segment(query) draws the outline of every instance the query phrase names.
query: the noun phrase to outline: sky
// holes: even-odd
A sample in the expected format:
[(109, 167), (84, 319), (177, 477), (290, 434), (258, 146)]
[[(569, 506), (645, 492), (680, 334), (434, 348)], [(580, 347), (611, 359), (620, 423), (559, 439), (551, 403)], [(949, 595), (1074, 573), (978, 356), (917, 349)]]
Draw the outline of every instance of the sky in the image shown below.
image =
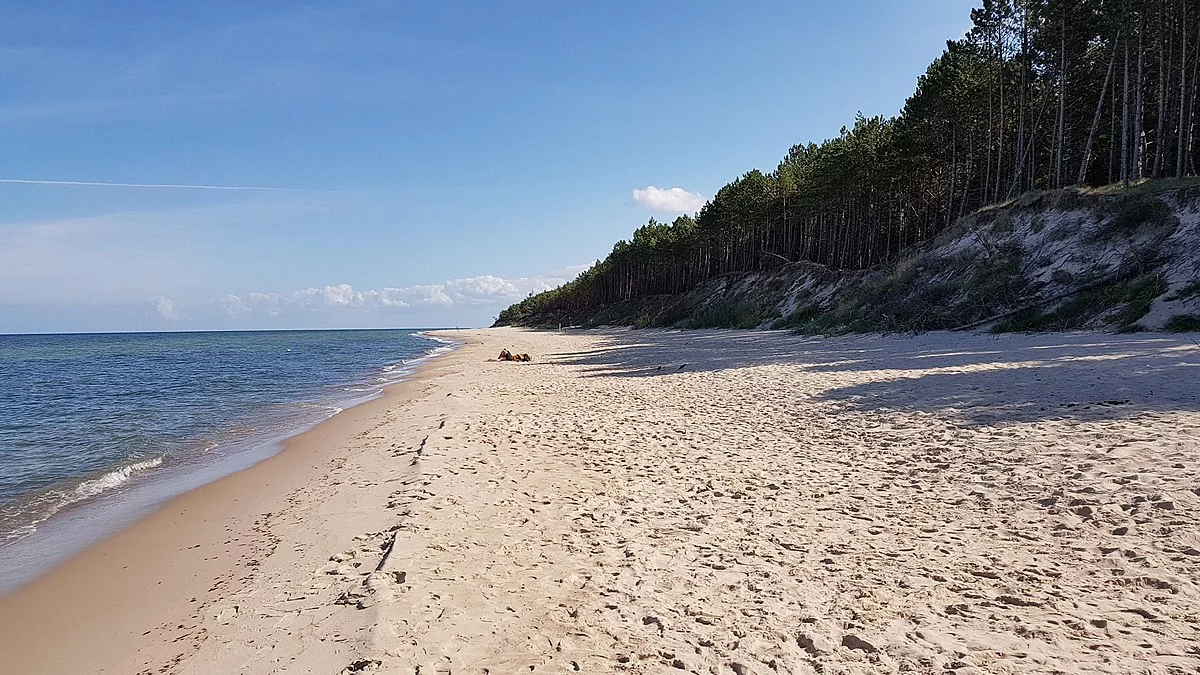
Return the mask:
[(208, 2), (0, 2), (0, 333), (153, 330), (486, 326), (511, 302), (570, 280), (652, 216), (662, 221), (697, 211), (721, 186), (750, 169), (773, 170), (790, 146), (834, 137), (857, 113), (895, 115), (929, 62), (969, 28), (970, 0), (563, 2)]

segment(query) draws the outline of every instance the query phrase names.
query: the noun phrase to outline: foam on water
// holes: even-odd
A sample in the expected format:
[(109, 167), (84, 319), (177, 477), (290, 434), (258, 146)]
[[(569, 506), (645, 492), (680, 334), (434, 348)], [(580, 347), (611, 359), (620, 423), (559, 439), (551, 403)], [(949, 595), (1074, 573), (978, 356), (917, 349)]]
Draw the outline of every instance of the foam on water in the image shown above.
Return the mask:
[(115, 488), (126, 482), (135, 473), (161, 466), (163, 457), (155, 457), (148, 460), (135, 462), (112, 471), (96, 479), (84, 482), (77, 486), (72, 496), (72, 501), (77, 501), (98, 495), (106, 490)]
[[(73, 488), (53, 489), (35, 495), (28, 503), (15, 505), (15, 508), (0, 510), (0, 527), (7, 520), (11, 529), (0, 534), (3, 541), (10, 541), (30, 535), (37, 531), (37, 526), (52, 517), (63, 509), (119, 488), (126, 483), (136, 474), (161, 466), (164, 458), (159, 456), (125, 465), (105, 473), (99, 477), (79, 482)], [(6, 510), (12, 511), (6, 514)]]
[[(281, 440), (382, 393), (383, 388), (408, 378), (422, 362), (452, 349), (455, 343), (405, 331), (298, 331), (292, 332), (71, 335), (67, 336), (0, 336), (0, 408), (7, 412), (0, 420), (0, 561), (3, 567), (44, 566), (97, 538), (96, 529), (118, 527), (164, 499), (260, 461), (279, 449)], [(7, 577), (0, 571), (0, 591), (31, 578), (27, 570)], [(87, 536), (57, 532), (69, 527), (88, 528)], [(101, 509), (92, 517), (80, 510)]]

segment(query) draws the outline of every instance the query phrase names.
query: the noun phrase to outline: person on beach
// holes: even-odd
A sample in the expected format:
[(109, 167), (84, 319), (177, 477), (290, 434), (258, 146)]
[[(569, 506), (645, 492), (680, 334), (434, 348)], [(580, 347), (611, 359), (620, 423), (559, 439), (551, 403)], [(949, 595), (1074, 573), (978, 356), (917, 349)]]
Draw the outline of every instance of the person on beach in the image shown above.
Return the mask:
[(529, 354), (523, 353), (514, 355), (508, 349), (503, 349), (498, 356), (496, 360), (503, 361), (530, 362), (532, 360)]

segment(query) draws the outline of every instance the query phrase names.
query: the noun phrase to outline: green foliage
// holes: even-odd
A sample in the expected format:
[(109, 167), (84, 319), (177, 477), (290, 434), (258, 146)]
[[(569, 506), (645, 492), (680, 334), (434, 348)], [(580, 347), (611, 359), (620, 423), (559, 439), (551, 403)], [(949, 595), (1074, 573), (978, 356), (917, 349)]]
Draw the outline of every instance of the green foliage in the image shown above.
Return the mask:
[[(792, 146), (773, 171), (749, 170), (722, 187), (694, 216), (683, 215), (668, 224), (653, 219), (613, 246), (611, 253), (575, 281), (519, 302), (502, 312), (496, 324), (539, 325), (594, 322), (603, 314), (634, 324), (659, 325), (679, 312), (667, 301), (659, 310), (630, 314), (635, 299), (682, 295), (725, 277), (807, 262), (845, 273), (886, 268), (928, 241), (947, 242), (982, 225), (995, 235), (1008, 234), (1028, 213), (1035, 233), (1045, 227), (1035, 214), (1049, 210), (1082, 212), (1078, 220), (1046, 234), (1051, 241), (1074, 237), (1096, 213), (1095, 242), (1142, 234), (1165, 237), (1176, 225), (1169, 200), (1200, 199), (1200, 182), (1186, 174), (1196, 163), (1190, 133), (1175, 132), (1194, 128), (1200, 106), (1187, 105), (1182, 120), (1177, 102), (1194, 99), (1195, 83), (1179, 75), (1179, 65), (1159, 61), (1194, 35), (1197, 12), (1189, 0), (1111, 2), (1098, 0), (985, 0), (970, 13), (971, 29), (963, 39), (951, 41), (925, 71), (896, 118), (858, 116), (831, 139)], [(912, 330), (947, 326), (1010, 304), (1029, 289), (1011, 267), (1012, 254), (989, 258), (969, 282), (923, 284), (918, 306), (904, 308), (887, 299), (907, 297), (904, 275), (870, 282), (819, 315), (782, 319), (783, 323), (834, 329)], [(714, 309), (699, 322), (746, 323), (753, 312), (744, 308)], [(1117, 75), (1118, 52), (1143, 44), (1136, 58), (1137, 82)], [(1110, 106), (1130, 101), (1131, 114), (1110, 114)]]
[(635, 328), (648, 328), (655, 325), (654, 318), (650, 313), (644, 312), (636, 317), (632, 322), (632, 326)]
[(993, 221), (992, 229), (995, 234), (1008, 234), (1012, 232), (1014, 227), (1014, 215), (1012, 210), (1007, 209), (1000, 212)]
[(1109, 241), (1118, 236), (1134, 236), (1139, 230), (1168, 235), (1175, 230), (1178, 221), (1171, 207), (1164, 201), (1153, 196), (1138, 196), (1118, 200), (1110, 205), (1110, 218), (1090, 233), (1088, 240), (1092, 242)]
[(786, 287), (788, 283), (787, 279), (783, 277), (772, 277), (766, 284), (767, 289), (771, 291), (778, 292), (783, 291)]
[(811, 304), (806, 304), (784, 316), (777, 320), (772, 326), (773, 329), (780, 330), (791, 330), (795, 332), (802, 332), (802, 328), (824, 312), (819, 305)]
[(1107, 324), (1113, 329), (1127, 331), (1136, 330), (1135, 323), (1148, 313), (1154, 299), (1163, 294), (1168, 286), (1159, 273), (1152, 273), (1138, 276), (1128, 280), (1100, 286), (1078, 293), (1048, 311), (1036, 309), (1020, 313), (1001, 322), (994, 328), (994, 332), (1024, 332), (1077, 329), (1087, 327), (1097, 316), (1105, 315)]
[(1200, 332), (1200, 315), (1194, 314), (1181, 314), (1172, 316), (1165, 324), (1164, 329), (1168, 332)]
[[(837, 334), (849, 332), (914, 332), (955, 328), (987, 318), (1019, 304), (1030, 290), (1030, 284), (1019, 272), (1019, 251), (1003, 250), (990, 257), (972, 258), (962, 255), (951, 260), (916, 257), (907, 259), (869, 276), (846, 288), (826, 312), (811, 306), (802, 307), (777, 325), (805, 334)], [(932, 270), (950, 270), (945, 281), (930, 283), (925, 277)]]
[(1170, 178), (1146, 179), (1132, 181), (1128, 186), (1120, 182), (1079, 189), (1079, 193), (1090, 196), (1106, 196), (1137, 197), (1150, 195), (1167, 196), (1180, 200), (1187, 200), (1200, 196), (1200, 177), (1192, 176)]
[(1165, 293), (1168, 287), (1166, 282), (1159, 273), (1151, 273), (1134, 279), (1124, 285), (1124, 289), (1117, 288), (1110, 292), (1110, 297), (1115, 297), (1118, 303), (1124, 303), (1107, 319), (1110, 324), (1119, 327), (1130, 326), (1143, 317), (1149, 312), (1155, 299)]
[(717, 300), (696, 310), (691, 317), (683, 322), (681, 328), (757, 328), (771, 317), (772, 308), (760, 303), (742, 300)]
[(1083, 226), (1080, 221), (1065, 221), (1060, 223), (1056, 226), (1048, 233), (1047, 238), (1049, 241), (1056, 242), (1064, 241), (1073, 238)]

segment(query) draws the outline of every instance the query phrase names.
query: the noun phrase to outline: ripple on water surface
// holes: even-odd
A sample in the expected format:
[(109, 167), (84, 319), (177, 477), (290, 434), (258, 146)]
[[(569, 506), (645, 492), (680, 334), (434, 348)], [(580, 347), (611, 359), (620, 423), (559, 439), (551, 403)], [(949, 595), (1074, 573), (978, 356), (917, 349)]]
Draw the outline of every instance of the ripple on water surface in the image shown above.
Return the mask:
[[(0, 479), (0, 549), (10, 558), (14, 549), (41, 536), (58, 521), (76, 520), (95, 531), (97, 518), (64, 515), (90, 504), (129, 502), (143, 509), (183, 490), (231, 472), (271, 454), (278, 441), (352, 405), (379, 394), (384, 387), (409, 375), (417, 360), (449, 350), (454, 346), (407, 330), (31, 335), (0, 335)], [(100, 520), (117, 523), (134, 517), (107, 517)]]

